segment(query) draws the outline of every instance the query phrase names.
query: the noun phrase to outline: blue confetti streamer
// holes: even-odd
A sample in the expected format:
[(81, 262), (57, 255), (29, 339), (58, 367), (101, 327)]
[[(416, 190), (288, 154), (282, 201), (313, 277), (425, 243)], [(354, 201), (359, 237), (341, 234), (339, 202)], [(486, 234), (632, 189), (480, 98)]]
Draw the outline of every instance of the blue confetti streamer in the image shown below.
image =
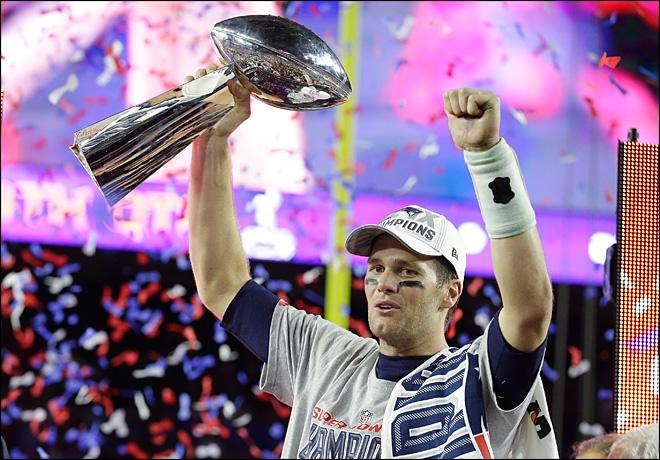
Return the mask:
[(269, 272), (267, 271), (263, 265), (259, 264), (258, 264), (254, 267), (253, 272), (253, 277), (268, 279), (270, 278)]
[(627, 94), (627, 90), (620, 85), (614, 78), (613, 76), (610, 76), (609, 80), (613, 85), (617, 87), (622, 94)]
[(215, 323), (214, 321), (214, 341), (219, 344), (225, 343), (227, 339), (227, 335), (225, 330), (221, 325), (220, 321), (216, 321)]
[(177, 414), (177, 418), (182, 421), (186, 421), (190, 419), (190, 402), (191, 398), (188, 394), (184, 392), (179, 397), (179, 409)]
[(237, 372), (237, 379), (242, 385), (246, 385), (248, 382), (248, 378), (247, 374), (243, 371), (242, 370)]
[(268, 289), (274, 292), (281, 290), (288, 293), (292, 290), (292, 285), (289, 281), (283, 280), (273, 280), (275, 279), (267, 281), (266, 285), (267, 289)]
[(643, 66), (638, 66), (638, 69), (640, 73), (653, 81), (658, 82), (659, 78), (658, 72), (654, 72), (650, 70)]
[(325, 299), (321, 296), (311, 290), (305, 290), (303, 293), (303, 297), (311, 302), (323, 307), (325, 304)]
[(73, 263), (62, 266), (57, 271), (58, 276), (64, 276), (69, 274), (78, 272), (80, 269), (80, 264), (78, 263)]
[(457, 335), (456, 339), (459, 345), (462, 346), (466, 344), (471, 340), (469, 335), (466, 333), (461, 333)]
[(51, 274), (53, 270), (54, 266), (50, 263), (46, 263), (43, 267), (34, 267), (34, 273), (38, 278), (42, 278)]
[(560, 377), (559, 372), (558, 372), (549, 365), (546, 360), (544, 360), (541, 372), (547, 379), (553, 382), (557, 381)]
[(29, 250), (32, 254), (34, 256), (39, 259), (43, 259), (43, 250), (42, 248), (39, 244), (33, 243), (29, 245)]
[(614, 340), (615, 334), (615, 330), (612, 328), (608, 328), (604, 333), (604, 338), (607, 342), (611, 342)]
[(278, 440), (282, 439), (284, 432), (284, 426), (279, 422), (274, 422), (270, 427), (268, 432), (272, 439)]

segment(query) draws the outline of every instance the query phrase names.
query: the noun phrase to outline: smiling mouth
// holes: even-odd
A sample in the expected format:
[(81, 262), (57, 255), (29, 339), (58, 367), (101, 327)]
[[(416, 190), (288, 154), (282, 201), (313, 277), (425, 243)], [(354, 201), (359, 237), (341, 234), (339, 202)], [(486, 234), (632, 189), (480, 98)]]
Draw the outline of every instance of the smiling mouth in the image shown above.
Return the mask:
[(376, 310), (382, 312), (388, 312), (397, 311), (401, 309), (387, 304), (380, 304), (382, 305), (377, 305), (373, 307)]

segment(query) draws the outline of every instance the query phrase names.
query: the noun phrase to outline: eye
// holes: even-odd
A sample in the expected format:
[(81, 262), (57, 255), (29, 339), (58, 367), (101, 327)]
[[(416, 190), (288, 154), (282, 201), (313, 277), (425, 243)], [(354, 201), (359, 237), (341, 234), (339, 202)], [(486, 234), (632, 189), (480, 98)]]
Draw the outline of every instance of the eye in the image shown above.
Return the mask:
[(417, 272), (411, 269), (407, 268), (402, 268), (401, 273), (405, 276), (417, 276), (418, 274)]
[(370, 272), (381, 273), (382, 273), (383, 269), (383, 267), (379, 265), (373, 265), (375, 266), (371, 266), (369, 269)]

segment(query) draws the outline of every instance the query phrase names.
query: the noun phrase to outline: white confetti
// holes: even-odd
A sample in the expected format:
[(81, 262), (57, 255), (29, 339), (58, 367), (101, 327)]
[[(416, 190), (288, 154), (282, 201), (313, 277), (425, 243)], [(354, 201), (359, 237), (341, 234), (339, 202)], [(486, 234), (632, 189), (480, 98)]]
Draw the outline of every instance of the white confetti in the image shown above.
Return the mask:
[(404, 19), (401, 25), (397, 26), (394, 22), (390, 21), (388, 23), (388, 29), (391, 35), (398, 40), (403, 41), (407, 40), (415, 22), (415, 17), (408, 15)]
[(109, 434), (114, 431), (118, 437), (123, 438), (128, 437), (129, 431), (125, 418), (126, 413), (125, 413), (124, 409), (116, 409), (111, 415), (109, 420), (101, 425), (101, 429), (105, 434)]
[(90, 448), (88, 452), (84, 455), (83, 459), (95, 459), (99, 457), (101, 452), (100, 447), (95, 445)]
[(512, 107), (511, 106), (510, 111), (512, 115), (519, 123), (523, 125), (527, 125), (527, 120), (526, 116), (523, 112)]
[(108, 335), (106, 331), (98, 331), (82, 343), (82, 347), (87, 350), (91, 350), (97, 346), (103, 343), (108, 341)]
[(186, 288), (179, 284), (177, 284), (167, 291), (168, 296), (172, 298), (181, 297), (186, 296), (187, 292)]
[(62, 86), (56, 89), (49, 93), (48, 98), (49, 102), (53, 105), (57, 105), (60, 100), (64, 95), (66, 93), (75, 91), (78, 87), (79, 82), (77, 77), (75, 74), (71, 74), (67, 79), (67, 82)]
[(22, 375), (18, 376), (11, 377), (9, 383), (9, 387), (13, 389), (18, 387), (25, 386), (27, 387), (32, 385), (35, 380), (35, 376), (33, 372), (29, 371)]
[(195, 458), (220, 458), (222, 453), (220, 447), (216, 444), (209, 444), (205, 445), (198, 445), (195, 450)]
[(34, 409), (36, 410), (31, 410), (23, 409), (21, 416), (21, 420), (27, 422), (32, 420), (36, 420), (40, 422), (44, 421), (47, 417), (47, 413), (45, 409), (41, 408)]
[(138, 379), (152, 377), (163, 377), (166, 370), (161, 367), (153, 366), (148, 368), (134, 370), (132, 373), (133, 376)]
[(1, 284), (3, 288), (11, 288), (13, 297), (13, 308), (10, 316), (10, 320), (13, 330), (20, 330), (20, 317), (25, 308), (24, 301), (24, 287), (30, 280), (32, 276), (29, 269), (25, 268), (21, 271), (8, 273), (3, 279)]
[(580, 433), (584, 436), (592, 437), (601, 435), (605, 434), (605, 430), (603, 426), (599, 423), (591, 424), (584, 421), (580, 423), (578, 428)]
[(167, 357), (167, 361), (169, 365), (177, 366), (182, 360), (185, 355), (190, 348), (197, 350), (201, 348), (201, 343), (198, 341), (191, 345), (189, 341), (186, 341), (179, 344), (173, 352)]
[(437, 142), (437, 138), (434, 134), (430, 134), (426, 139), (419, 151), (419, 156), (422, 160), (432, 156), (438, 155), (440, 151), (440, 148)]
[(134, 400), (138, 410), (139, 417), (143, 420), (147, 420), (150, 416), (150, 411), (145, 401), (144, 396), (141, 391), (136, 391), (134, 395)]
[(306, 285), (313, 283), (323, 272), (323, 268), (321, 267), (316, 267), (303, 273), (302, 278), (303, 283)]
[(88, 389), (87, 385), (83, 385), (79, 390), (75, 398), (75, 404), (80, 405), (84, 405), (90, 403), (92, 400), (88, 393)]
[(418, 180), (416, 176), (410, 176), (406, 181), (402, 187), (394, 191), (395, 196), (396, 195), (401, 195), (409, 193), (416, 184)]
[(96, 243), (98, 239), (98, 233), (93, 230), (89, 232), (87, 240), (85, 244), (82, 249), (83, 254), (89, 257), (93, 256), (96, 251)]
[(238, 359), (239, 355), (239, 353), (234, 351), (231, 351), (231, 349), (228, 344), (224, 344), (219, 346), (219, 358), (222, 362), (231, 361)]
[(71, 285), (73, 281), (71, 274), (67, 274), (59, 277), (55, 277), (49, 276), (44, 279), (44, 284), (48, 286), (50, 294), (58, 294), (65, 288)]
[(584, 359), (576, 365), (571, 365), (569, 368), (567, 373), (570, 378), (576, 378), (584, 374), (590, 370), (591, 364), (589, 360)]

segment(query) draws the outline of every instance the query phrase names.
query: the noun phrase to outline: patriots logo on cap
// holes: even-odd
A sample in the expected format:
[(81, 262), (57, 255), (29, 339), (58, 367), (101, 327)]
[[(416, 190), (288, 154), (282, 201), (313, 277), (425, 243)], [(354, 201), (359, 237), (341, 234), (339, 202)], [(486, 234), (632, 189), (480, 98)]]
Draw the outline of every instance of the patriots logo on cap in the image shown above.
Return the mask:
[(456, 259), (457, 260), (458, 260), (458, 256), (457, 252), (455, 248), (452, 248), (452, 257)]
[(403, 208), (400, 212), (406, 212), (410, 218), (412, 218), (416, 216), (418, 214), (422, 212), (421, 210), (411, 207), (405, 207), (407, 208)]

